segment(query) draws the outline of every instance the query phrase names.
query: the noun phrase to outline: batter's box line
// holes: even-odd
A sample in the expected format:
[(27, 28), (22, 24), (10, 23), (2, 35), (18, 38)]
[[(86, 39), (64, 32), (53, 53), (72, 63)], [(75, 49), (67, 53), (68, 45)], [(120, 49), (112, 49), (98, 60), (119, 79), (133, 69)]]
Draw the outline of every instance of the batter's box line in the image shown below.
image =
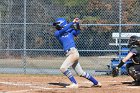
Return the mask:
[(131, 89), (129, 88), (134, 89), (140, 89), (140, 86), (126, 86), (126, 88)]
[[(44, 89), (42, 90), (53, 90), (58, 89), (56, 90), (60, 89), (58, 90), (67, 89), (65, 88), (49, 88), (40, 86), (34, 85), (30, 83), (23, 83), (19, 82), (21, 83), (17, 82), (16, 83), (14, 82), (0, 82), (0, 84), (10, 85), (15, 86), (26, 86), (34, 89), (25, 90), (21, 90), (21, 92), (25, 91), (27, 92), (28, 91), (40, 90)], [(15, 91), (13, 92), (13, 93), (17, 92)], [(19, 93), (20, 93), (20, 91), (17, 91)], [(7, 92), (7, 93), (11, 93), (11, 92)]]

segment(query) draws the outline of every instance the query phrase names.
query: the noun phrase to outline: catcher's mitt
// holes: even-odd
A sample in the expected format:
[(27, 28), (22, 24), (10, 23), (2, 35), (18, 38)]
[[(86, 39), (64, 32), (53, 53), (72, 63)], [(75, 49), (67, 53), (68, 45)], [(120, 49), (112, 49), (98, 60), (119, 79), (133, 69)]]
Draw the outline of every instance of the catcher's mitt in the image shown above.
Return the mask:
[(112, 69), (112, 76), (115, 77), (119, 75), (119, 71), (118, 67), (116, 67)]

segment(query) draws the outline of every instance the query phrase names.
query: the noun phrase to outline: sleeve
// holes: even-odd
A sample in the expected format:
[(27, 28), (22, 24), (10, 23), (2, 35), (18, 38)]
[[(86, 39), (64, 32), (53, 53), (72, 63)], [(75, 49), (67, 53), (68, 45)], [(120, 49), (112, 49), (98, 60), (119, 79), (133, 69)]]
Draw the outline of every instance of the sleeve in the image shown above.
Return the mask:
[(54, 35), (57, 39), (59, 36), (59, 31), (57, 31), (59, 30), (55, 31)]
[(60, 31), (56, 34), (61, 35), (64, 33), (66, 32), (64, 31), (67, 31), (71, 26), (72, 25), (75, 23), (71, 22), (70, 23), (65, 26), (65, 27), (60, 30), (57, 31)]
[(79, 33), (80, 35), (80, 30), (73, 30), (72, 32), (74, 36), (78, 36)]
[(138, 51), (137, 50), (136, 48), (132, 48), (131, 50), (130, 48), (130, 52), (131, 52), (135, 55), (136, 55)]

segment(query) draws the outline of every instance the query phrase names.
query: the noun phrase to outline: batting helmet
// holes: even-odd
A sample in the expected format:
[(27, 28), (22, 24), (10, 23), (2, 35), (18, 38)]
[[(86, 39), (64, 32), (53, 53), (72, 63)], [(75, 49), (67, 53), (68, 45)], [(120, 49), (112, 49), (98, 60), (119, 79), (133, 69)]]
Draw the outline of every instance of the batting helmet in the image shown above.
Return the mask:
[(53, 26), (57, 27), (55, 28), (59, 30), (63, 28), (67, 23), (66, 19), (64, 18), (57, 18), (55, 22), (54, 24), (53, 22)]
[(132, 35), (134, 36), (131, 36), (128, 42), (128, 48), (140, 46), (139, 41), (140, 41), (138, 36)]

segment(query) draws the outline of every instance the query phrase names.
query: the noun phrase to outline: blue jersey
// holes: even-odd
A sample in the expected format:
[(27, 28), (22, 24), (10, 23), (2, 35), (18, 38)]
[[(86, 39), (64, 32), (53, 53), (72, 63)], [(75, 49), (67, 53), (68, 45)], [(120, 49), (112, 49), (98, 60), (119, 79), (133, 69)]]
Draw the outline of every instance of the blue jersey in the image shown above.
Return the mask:
[[(66, 26), (60, 30), (55, 31), (54, 36), (55, 34), (55, 36), (59, 41), (63, 47), (64, 51), (65, 51), (73, 47), (76, 47), (75, 43), (74, 38), (75, 37), (80, 33), (80, 30), (76, 30), (73, 28), (70, 27), (75, 23), (72, 22), (68, 24)], [(78, 22), (77, 24), (79, 24)]]

